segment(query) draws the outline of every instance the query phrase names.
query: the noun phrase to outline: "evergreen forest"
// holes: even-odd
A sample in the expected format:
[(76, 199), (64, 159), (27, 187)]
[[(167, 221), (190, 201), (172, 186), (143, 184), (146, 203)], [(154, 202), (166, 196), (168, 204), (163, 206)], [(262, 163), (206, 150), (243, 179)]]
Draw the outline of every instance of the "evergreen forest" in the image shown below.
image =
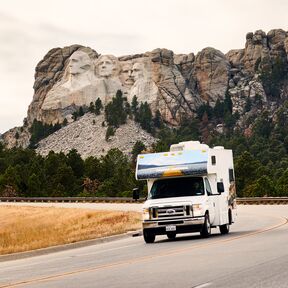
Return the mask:
[[(97, 114), (105, 113), (107, 131), (106, 138), (107, 142), (118, 127), (126, 122), (127, 118), (134, 119), (145, 130), (159, 139), (150, 152), (168, 151), (170, 145), (182, 141), (197, 140), (212, 147), (220, 145), (233, 150), (237, 192), (238, 197), (288, 196), (288, 102), (284, 102), (277, 114), (272, 117), (264, 110), (259, 114), (253, 114), (246, 120), (254, 125), (248, 134), (234, 126), (239, 117), (236, 113), (232, 114), (232, 102), (227, 94), (224, 101), (218, 101), (213, 108), (206, 104), (199, 107), (196, 113), (197, 117), (189, 119), (183, 118), (181, 124), (178, 128), (170, 127), (163, 122), (159, 110), (153, 116), (147, 103), (139, 103), (136, 96), (130, 104), (119, 90), (111, 103), (104, 108), (99, 98), (86, 109), (81, 108), (74, 113), (74, 121), (88, 112)], [(25, 197), (63, 197), (68, 196), (131, 197), (133, 187), (139, 187), (143, 198), (147, 194), (145, 182), (135, 180), (136, 155), (146, 150), (145, 145), (141, 142), (136, 142), (129, 156), (125, 155), (118, 149), (111, 149), (105, 156), (82, 159), (76, 150), (72, 150), (67, 154), (50, 152), (46, 157), (37, 154), (33, 148), (37, 145), (37, 141), (62, 127), (58, 125), (52, 126), (44, 125), (40, 122), (34, 122), (31, 128), (31, 147), (27, 149), (16, 148), (6, 149), (0, 142), (0, 197), (20, 196)], [(225, 129), (220, 133), (215, 130), (217, 123), (223, 123)], [(245, 109), (249, 111), (253, 105), (259, 104), (247, 102)]]

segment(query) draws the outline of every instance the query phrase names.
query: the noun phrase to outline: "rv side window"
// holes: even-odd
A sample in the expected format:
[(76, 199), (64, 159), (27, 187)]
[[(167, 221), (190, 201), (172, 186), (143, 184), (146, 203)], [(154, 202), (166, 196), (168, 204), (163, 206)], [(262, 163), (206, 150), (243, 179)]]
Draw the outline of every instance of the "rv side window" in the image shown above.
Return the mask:
[(234, 181), (234, 170), (233, 169), (229, 169), (229, 182), (232, 183), (230, 182)]
[(213, 194), (212, 193), (212, 192), (210, 184), (207, 178), (205, 178), (205, 182), (206, 190), (208, 196)]
[(211, 161), (212, 165), (216, 165), (216, 156), (211, 156)]

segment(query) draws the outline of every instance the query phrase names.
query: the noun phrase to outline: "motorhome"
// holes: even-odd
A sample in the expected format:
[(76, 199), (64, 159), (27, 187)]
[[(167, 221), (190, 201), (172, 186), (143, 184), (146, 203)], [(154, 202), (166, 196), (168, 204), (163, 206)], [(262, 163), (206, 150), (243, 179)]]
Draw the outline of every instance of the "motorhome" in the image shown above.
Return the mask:
[[(232, 150), (219, 146), (212, 148), (197, 141), (189, 141), (171, 145), (169, 152), (145, 154), (141, 154), (137, 156), (136, 177), (137, 180), (147, 180), (148, 195), (143, 207), (143, 236), (146, 243), (154, 243), (156, 235), (166, 235), (170, 239), (174, 239), (177, 234), (183, 233), (200, 232), (202, 237), (209, 237), (211, 233), (211, 228), (219, 227), (221, 235), (229, 233), (230, 225), (235, 222), (237, 213), (236, 204), (236, 192)], [(133, 192), (133, 199), (139, 198), (139, 193), (136, 188)]]

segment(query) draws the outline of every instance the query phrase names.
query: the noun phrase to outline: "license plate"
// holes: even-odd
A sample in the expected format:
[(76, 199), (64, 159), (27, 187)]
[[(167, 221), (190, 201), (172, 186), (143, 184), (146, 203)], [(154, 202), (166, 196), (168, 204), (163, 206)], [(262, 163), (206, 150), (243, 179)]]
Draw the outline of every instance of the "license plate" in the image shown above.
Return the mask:
[(166, 226), (166, 231), (176, 231), (176, 226), (174, 225), (168, 225), (170, 226)]

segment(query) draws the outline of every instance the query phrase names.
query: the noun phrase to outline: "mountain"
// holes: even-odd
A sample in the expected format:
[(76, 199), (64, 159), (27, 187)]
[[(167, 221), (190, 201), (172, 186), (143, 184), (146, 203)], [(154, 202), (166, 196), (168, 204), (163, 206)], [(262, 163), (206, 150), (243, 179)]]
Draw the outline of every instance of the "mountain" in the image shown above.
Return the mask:
[[(135, 95), (139, 102), (148, 103), (154, 117), (158, 113), (165, 124), (170, 127), (180, 127), (184, 120), (198, 118), (202, 123), (202, 133), (205, 141), (205, 118), (211, 109), (217, 114), (223, 113), (223, 103), (232, 102), (228, 105), (231, 112), (230, 119), (221, 117), (208, 128), (222, 133), (230, 125), (241, 130), (245, 135), (249, 135), (252, 129), (251, 116), (260, 114), (264, 111), (268, 111), (268, 117), (273, 118), (288, 97), (288, 85), (287, 78), (288, 32), (281, 29), (274, 29), (266, 33), (260, 30), (247, 34), (245, 48), (230, 51), (225, 55), (220, 51), (209, 47), (204, 49), (197, 54), (175, 54), (169, 49), (158, 49), (140, 54), (117, 57), (110, 55), (101, 55), (91, 48), (75, 45), (50, 50), (38, 64), (36, 68), (33, 99), (28, 109), (27, 117), (24, 121), (24, 126), (11, 129), (2, 136), (7, 147), (21, 146), (28, 147), (31, 134), (31, 128), (36, 120), (46, 125), (55, 125), (66, 121), (68, 125), (47, 138), (44, 150), (51, 149), (58, 149), (61, 137), (70, 137), (75, 125), (73, 114), (81, 108), (88, 110), (90, 103), (94, 103), (99, 98), (106, 108), (120, 89), (129, 104)], [(97, 127), (101, 129), (100, 125), (104, 120), (96, 117)], [(87, 125), (92, 122), (84, 117), (81, 123), (87, 121)], [(82, 145), (86, 146), (87, 139), (85, 135)], [(133, 132), (129, 137), (134, 138), (138, 134)], [(104, 139), (102, 143), (106, 147), (108, 142)], [(64, 149), (75, 148), (72, 144)], [(92, 149), (91, 154), (100, 152)], [(94, 133), (91, 137), (104, 132)]]

